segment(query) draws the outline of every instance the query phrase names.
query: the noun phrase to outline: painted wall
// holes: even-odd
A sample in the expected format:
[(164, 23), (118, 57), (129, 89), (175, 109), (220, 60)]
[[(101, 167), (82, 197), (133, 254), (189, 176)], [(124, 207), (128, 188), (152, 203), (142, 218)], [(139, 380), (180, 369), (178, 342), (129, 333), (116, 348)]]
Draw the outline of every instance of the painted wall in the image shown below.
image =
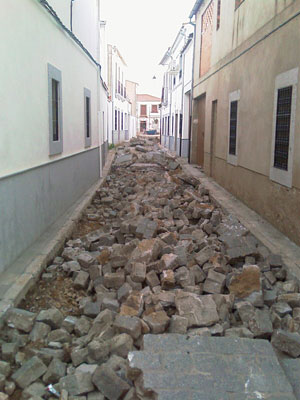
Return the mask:
[[(99, 179), (103, 162), (101, 148), (101, 144), (105, 142), (106, 125), (109, 112), (106, 92), (100, 81), (99, 69), (73, 40), (58, 25), (37, 0), (11, 0), (1, 8), (0, 19), (0, 50), (4, 57), (0, 64), (0, 249), (0, 272), (6, 268), (53, 223), (79, 199), (89, 187)], [(61, 71), (62, 79), (63, 153), (49, 157), (48, 68), (49, 63)], [(91, 95), (91, 146), (85, 148), (84, 99), (84, 88), (90, 89)], [(70, 1), (61, 0), (57, 1), (52, 0), (52, 5), (63, 22), (68, 26)], [(85, 14), (81, 27), (90, 28)], [(97, 24), (93, 15), (92, 23), (96, 26), (93, 32), (97, 33)], [(98, 2), (92, 1), (89, 6), (96, 6)], [(98, 34), (93, 42), (98, 44)]]
[[(54, 159), (58, 159), (84, 150), (84, 88), (91, 89), (91, 116), (92, 142), (91, 147), (99, 147), (99, 141), (97, 115), (97, 92), (98, 72), (96, 67), (78, 47), (57, 25), (39, 3), (33, 0), (12, 0), (0, 11), (0, 36), (8, 40), (0, 40), (0, 52), (5, 55), (0, 64), (0, 105), (1, 109), (0, 130), (0, 177), (46, 163)], [(48, 62), (62, 71), (63, 147), (63, 154), (49, 157), (48, 83), (48, 74), (47, 70)]]
[[(219, 49), (213, 47), (212, 52), (215, 61), (224, 56), (224, 48), (232, 49), (232, 36), (227, 33), (238, 32), (234, 29), (235, 19), (240, 14), (238, 27), (239, 37), (244, 38), (244, 42), (237, 41), (239, 47), (229, 53), (216, 64), (212, 64), (210, 71), (201, 79), (195, 74), (194, 98), (198, 99), (206, 93), (205, 108), (205, 121), (204, 164), (205, 172), (212, 175), (218, 182), (265, 218), (298, 244), (300, 244), (300, 216), (299, 211), (300, 189), (300, 161), (298, 155), (300, 151), (300, 136), (299, 132), (300, 120), (300, 99), (299, 84), (296, 90), (297, 94), (293, 166), (292, 188), (286, 187), (270, 179), (270, 168), (272, 161), (272, 146), (275, 86), (277, 76), (300, 66), (300, 54), (295, 49), (295, 44), (300, 40), (300, 16), (285, 24), (287, 20), (300, 12), (300, 0), (286, 1), (285, 8), (279, 7), (280, 2), (268, 0), (263, 2), (245, 0), (235, 12), (231, 1), (227, 9), (223, 8), (221, 12), (222, 46), (218, 43)], [(229, 124), (229, 94), (238, 90), (240, 91), (238, 123), (237, 165), (235, 166), (228, 162)], [(199, 125), (204, 123), (200, 119), (195, 103), (193, 119), (192, 163), (197, 159), (197, 132)], [(217, 99), (217, 114), (215, 138), (211, 136), (212, 118), (212, 103)], [(195, 70), (199, 64), (199, 46), (195, 61)], [(262, 15), (261, 19), (265, 24), (255, 22), (258, 14)], [(269, 36), (256, 44), (255, 43), (269, 33)], [(198, 33), (200, 29), (199, 23), (200, 10), (197, 25)], [(270, 21), (270, 14), (273, 9), (273, 19)], [(228, 25), (231, 17), (233, 28)], [(214, 141), (213, 154), (210, 152)], [(245, 53), (237, 58), (241, 51)], [(241, 20), (241, 12), (245, 16)], [(251, 50), (245, 51), (251, 46)]]

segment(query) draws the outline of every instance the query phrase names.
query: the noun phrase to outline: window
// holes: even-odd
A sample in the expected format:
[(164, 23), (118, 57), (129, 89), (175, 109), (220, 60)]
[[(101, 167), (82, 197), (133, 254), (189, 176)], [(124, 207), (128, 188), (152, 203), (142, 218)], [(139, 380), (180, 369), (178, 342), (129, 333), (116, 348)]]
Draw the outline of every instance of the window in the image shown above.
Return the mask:
[(296, 68), (281, 74), (276, 77), (275, 85), (274, 106), (273, 123), (272, 146), (270, 173), (270, 179), (278, 183), (288, 187), (292, 187), (292, 178), (293, 160), (296, 105), (298, 74), (298, 68)]
[(245, 0), (235, 0), (235, 9), (237, 9), (244, 1)]
[(116, 109), (115, 111), (115, 130), (119, 129), (118, 128), (118, 113)]
[(85, 88), (84, 91), (84, 113), (85, 133), (85, 147), (91, 146), (91, 92), (90, 90)]
[(229, 139), (228, 152), (227, 161), (233, 165), (237, 165), (238, 147), (238, 121), (239, 109), (240, 91), (238, 90), (229, 94)]
[(141, 105), (140, 108), (140, 112), (142, 116), (147, 116), (147, 106), (145, 105)]
[(154, 113), (158, 113), (158, 106), (156, 105), (152, 105), (151, 112)]
[(232, 101), (230, 107), (230, 130), (229, 149), (229, 154), (234, 155), (236, 155), (236, 145), (237, 125), (237, 115), (238, 105), (238, 101)]
[(49, 155), (53, 155), (62, 153), (63, 149), (63, 141), (62, 118), (62, 76), (60, 71), (52, 65), (48, 64), (48, 92), (49, 126)]
[(274, 161), (274, 167), (279, 168), (284, 170), (288, 170), (289, 137), (290, 131), (291, 108), (292, 94), (293, 86), (288, 87), (279, 89), (277, 99), (277, 110), (276, 121), (275, 138)]
[(217, 24), (216, 29), (218, 30), (220, 28), (220, 24), (221, 8), (221, 0), (218, 0), (217, 7)]
[(124, 128), (124, 116), (122, 111), (121, 116), (121, 130), (125, 129)]

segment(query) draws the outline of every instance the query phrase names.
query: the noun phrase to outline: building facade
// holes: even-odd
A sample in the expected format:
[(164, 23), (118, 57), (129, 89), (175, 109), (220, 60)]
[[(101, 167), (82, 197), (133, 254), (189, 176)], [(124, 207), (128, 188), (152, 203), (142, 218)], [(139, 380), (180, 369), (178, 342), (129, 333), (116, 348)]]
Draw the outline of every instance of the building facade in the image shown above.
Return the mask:
[(127, 97), (131, 105), (131, 112), (129, 124), (129, 137), (133, 137), (137, 135), (137, 91), (138, 83), (132, 81), (126, 80), (126, 87)]
[(70, 9), (70, 0), (22, 0), (11, 0), (1, 7), (0, 20), (1, 41), (0, 46), (1, 54), (5, 55), (0, 64), (0, 102), (1, 106), (0, 131), (0, 272), (8, 268), (24, 250), (29, 247), (100, 178), (102, 169), (102, 145), (105, 141), (107, 113), (107, 91), (101, 75), (100, 42), (100, 8), (99, 1), (76, 0)]
[(111, 136), (109, 139), (109, 143), (116, 144), (130, 139), (129, 130), (129, 123), (131, 112), (131, 105), (127, 97), (126, 86), (126, 80), (127, 66), (123, 58), (116, 46), (108, 45), (108, 88), (112, 105), (112, 131)]
[(261, 215), (299, 245), (300, 241), (300, 160), (297, 156), (300, 152), (300, 101), (298, 81), (299, 77), (300, 54), (294, 47), (300, 38), (300, 0), (277, 1), (273, 0), (260, 1), (242, 0), (197, 0), (190, 16), (196, 23), (194, 69), (192, 138), (191, 149), (191, 161), (204, 167), (204, 171), (237, 197)]
[(173, 151), (176, 151), (177, 155), (184, 157), (188, 157), (189, 153), (190, 133), (191, 101), (192, 74), (193, 58), (193, 27), (189, 24), (184, 24), (179, 31), (172, 46), (168, 49), (160, 63), (165, 69), (163, 81), (161, 116), (161, 144)]
[(139, 133), (146, 133), (146, 131), (156, 131), (156, 133), (159, 133), (160, 127), (160, 110), (159, 108), (161, 100), (160, 98), (147, 94), (138, 94), (137, 97), (138, 126)]

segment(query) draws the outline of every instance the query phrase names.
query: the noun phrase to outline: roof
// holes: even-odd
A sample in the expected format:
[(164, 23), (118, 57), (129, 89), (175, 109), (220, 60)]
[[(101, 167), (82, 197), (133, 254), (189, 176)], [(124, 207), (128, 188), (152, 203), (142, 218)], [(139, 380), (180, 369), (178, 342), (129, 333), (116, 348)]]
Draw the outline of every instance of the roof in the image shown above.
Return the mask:
[(140, 102), (160, 102), (161, 100), (160, 98), (147, 94), (137, 94), (137, 101)]
[(203, 2), (203, 0), (196, 0), (195, 4), (191, 12), (190, 13), (189, 17), (190, 19), (193, 18), (194, 15), (196, 15), (199, 9)]

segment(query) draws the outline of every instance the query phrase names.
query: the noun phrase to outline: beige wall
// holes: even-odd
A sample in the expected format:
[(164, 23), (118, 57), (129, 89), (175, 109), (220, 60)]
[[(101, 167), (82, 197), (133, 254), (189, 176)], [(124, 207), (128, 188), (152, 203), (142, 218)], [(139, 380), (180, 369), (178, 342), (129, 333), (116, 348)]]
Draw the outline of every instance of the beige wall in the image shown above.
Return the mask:
[[(204, 146), (205, 158), (204, 166), (206, 173), (210, 174), (211, 124), (212, 101), (217, 100), (217, 119), (215, 147), (213, 158), (214, 179), (276, 226), (294, 241), (300, 244), (300, 160), (298, 156), (300, 152), (300, 94), (297, 88), (295, 132), (292, 184), (291, 189), (270, 180), (270, 169), (272, 153), (272, 146), (275, 80), (278, 75), (300, 66), (300, 52), (296, 50), (300, 37), (300, 15), (284, 25), (283, 23), (300, 11), (300, 0), (286, 1), (264, 0), (245, 0), (237, 11), (234, 11), (234, 0), (229, 0), (227, 10), (221, 9), (221, 30), (214, 35), (211, 70), (204, 76), (199, 79), (199, 42), (196, 46), (194, 100), (206, 92), (205, 134), (205, 142)], [(229, 134), (229, 93), (240, 90), (238, 122), (237, 167), (227, 163)], [(197, 143), (198, 115), (193, 114), (193, 143)], [(205, 8), (205, 4), (198, 15), (197, 32), (201, 31), (199, 24), (201, 13)], [(192, 144), (192, 163), (196, 160), (194, 144)], [(267, 34), (271, 34), (259, 43), (254, 44)], [(222, 35), (222, 40), (217, 40), (216, 35)], [(252, 50), (246, 50), (252, 45)]]

